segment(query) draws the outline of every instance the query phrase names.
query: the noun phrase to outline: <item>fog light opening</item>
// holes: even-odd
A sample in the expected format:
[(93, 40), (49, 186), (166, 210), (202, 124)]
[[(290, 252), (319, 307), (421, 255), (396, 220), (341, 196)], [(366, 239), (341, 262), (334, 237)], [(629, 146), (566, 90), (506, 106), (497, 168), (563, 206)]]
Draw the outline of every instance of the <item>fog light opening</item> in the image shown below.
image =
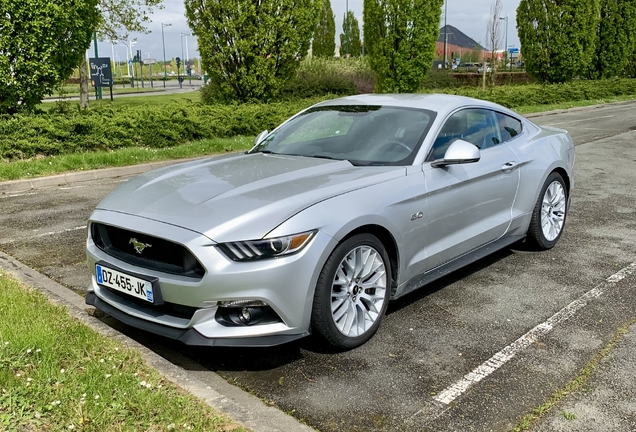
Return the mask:
[(236, 327), (262, 325), (278, 323), (283, 322), (279, 315), (269, 306), (253, 306), (250, 304), (239, 306), (233, 305), (233, 307), (218, 307), (215, 317), (217, 322), (224, 326)]
[(252, 319), (252, 313), (250, 309), (251, 308), (243, 307), (240, 311), (239, 318), (244, 324), (248, 325), (251, 323)]

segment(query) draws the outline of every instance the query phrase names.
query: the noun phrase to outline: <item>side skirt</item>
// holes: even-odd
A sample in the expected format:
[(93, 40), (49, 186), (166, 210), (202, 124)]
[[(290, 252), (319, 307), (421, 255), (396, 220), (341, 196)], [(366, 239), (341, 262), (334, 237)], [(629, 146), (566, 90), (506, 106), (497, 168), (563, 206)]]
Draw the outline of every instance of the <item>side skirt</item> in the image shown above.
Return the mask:
[(464, 254), (448, 262), (419, 275), (414, 277), (400, 287), (391, 299), (396, 299), (412, 292), (459, 269), (475, 262), (526, 237), (525, 235), (516, 235), (512, 236), (506, 236)]

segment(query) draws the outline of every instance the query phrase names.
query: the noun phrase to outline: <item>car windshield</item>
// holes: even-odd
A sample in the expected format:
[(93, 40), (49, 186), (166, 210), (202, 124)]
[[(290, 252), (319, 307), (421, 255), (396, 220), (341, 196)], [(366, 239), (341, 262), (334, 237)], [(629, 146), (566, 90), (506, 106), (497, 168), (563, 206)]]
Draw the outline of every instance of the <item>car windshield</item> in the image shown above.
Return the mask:
[(382, 106), (356, 105), (354, 106), (329, 106), (312, 108), (283, 125), (255, 147), (251, 152), (257, 152), (343, 160), (347, 160), (356, 165), (406, 165), (412, 163), (423, 140), (435, 117), (435, 113), (427, 110)]

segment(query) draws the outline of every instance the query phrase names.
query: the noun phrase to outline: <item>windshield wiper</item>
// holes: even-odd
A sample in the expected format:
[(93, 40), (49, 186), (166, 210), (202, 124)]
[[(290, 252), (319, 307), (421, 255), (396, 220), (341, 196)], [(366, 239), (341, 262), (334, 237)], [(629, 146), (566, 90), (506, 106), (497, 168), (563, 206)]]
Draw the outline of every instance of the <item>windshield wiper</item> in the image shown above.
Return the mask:
[(347, 160), (345, 159), (340, 159), (325, 155), (312, 155), (309, 157), (318, 158), (334, 160)]
[(280, 153), (276, 153), (270, 150), (256, 150), (258, 151), (250, 152), (248, 153), (251, 154), (262, 153), (265, 154), (278, 154)]

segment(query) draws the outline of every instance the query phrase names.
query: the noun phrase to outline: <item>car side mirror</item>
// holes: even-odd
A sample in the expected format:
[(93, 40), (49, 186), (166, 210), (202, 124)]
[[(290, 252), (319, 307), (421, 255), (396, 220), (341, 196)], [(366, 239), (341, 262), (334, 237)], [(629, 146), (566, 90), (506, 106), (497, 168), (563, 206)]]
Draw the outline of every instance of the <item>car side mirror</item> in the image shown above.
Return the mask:
[(463, 140), (456, 140), (450, 145), (445, 154), (443, 159), (432, 162), (431, 167), (444, 167), (449, 165), (474, 163), (479, 161), (481, 157), (479, 148), (473, 144)]
[(269, 131), (265, 130), (264, 131), (257, 135), (257, 136), (254, 141), (254, 145), (256, 145), (260, 144), (263, 140), (263, 139), (269, 135)]

